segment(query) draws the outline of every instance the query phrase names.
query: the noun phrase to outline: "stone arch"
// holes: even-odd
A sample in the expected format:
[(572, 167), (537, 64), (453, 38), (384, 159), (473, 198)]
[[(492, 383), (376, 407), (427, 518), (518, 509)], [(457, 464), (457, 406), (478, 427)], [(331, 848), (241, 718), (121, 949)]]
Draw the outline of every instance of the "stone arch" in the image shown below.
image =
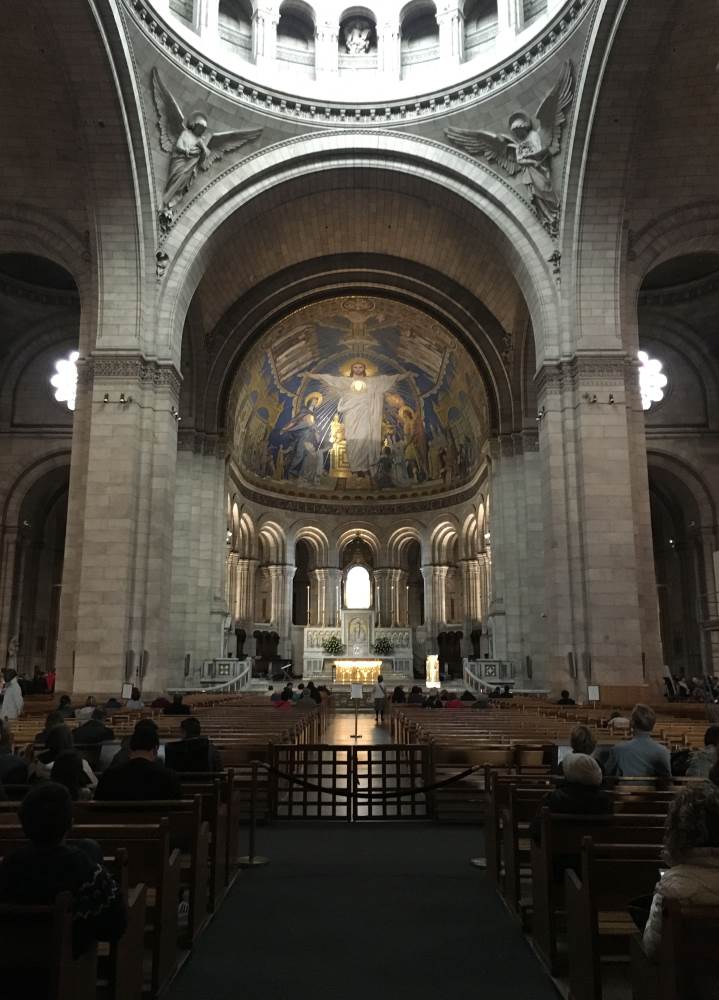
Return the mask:
[(421, 527), (417, 524), (406, 524), (401, 527), (396, 529), (390, 536), (387, 543), (388, 564), (393, 567), (399, 567), (403, 565), (404, 558), (407, 547), (414, 541), (420, 546), (420, 552), (423, 553), (423, 535)]
[(329, 559), (330, 545), (326, 534), (317, 526), (306, 525), (299, 528), (295, 534), (295, 544), (299, 541), (305, 541), (310, 547), (314, 555), (316, 568), (329, 566)]
[(12, 354), (5, 359), (4, 370), (0, 376), (0, 426), (10, 424), (15, 402), (14, 395), (16, 386), (24, 371), (40, 353), (56, 344), (72, 340), (77, 344), (78, 332), (78, 317), (68, 316), (67, 312), (58, 312), (28, 328), (22, 340)]
[(452, 551), (460, 539), (460, 530), (456, 518), (452, 516), (437, 523), (431, 533), (431, 555), (432, 563), (436, 565), (447, 564), (452, 557)]
[(261, 561), (267, 564), (280, 565), (286, 562), (287, 551), (285, 533), (281, 526), (272, 520), (264, 520), (258, 532), (258, 539), (261, 555)]
[(650, 478), (653, 470), (660, 470), (675, 481), (678, 493), (690, 498), (695, 505), (703, 527), (717, 531), (719, 527), (717, 520), (717, 511), (710, 488), (699, 471), (686, 461), (662, 450), (649, 447), (647, 453)]
[(357, 523), (356, 524), (343, 530), (340, 534), (337, 540), (337, 551), (340, 558), (345, 547), (350, 544), (358, 536), (368, 545), (372, 553), (375, 567), (381, 564), (381, 559), (383, 551), (383, 547), (380, 543), (379, 539), (373, 528), (367, 524)]
[(472, 221), (491, 233), (496, 249), (524, 295), (537, 341), (538, 363), (547, 352), (555, 353), (554, 339), (557, 327), (557, 291), (546, 262), (552, 251), (551, 241), (532, 212), (528, 203), (516, 195), (506, 199), (507, 184), (480, 162), (442, 144), (427, 140), (378, 130), (369, 135), (328, 130), (318, 135), (298, 137), (251, 155), (245, 160), (221, 173), (213, 183), (213, 201), (210, 205), (208, 188), (186, 203), (164, 247), (171, 259), (158, 306), (158, 328), (167, 331), (167, 340), (157, 348), (179, 361), (184, 322), (192, 297), (202, 278), (221, 227), (241, 211), (250, 212), (263, 194), (280, 191), (285, 183), (311, 175), (319, 182), (325, 172), (351, 170), (356, 176), (358, 156), (370, 178), (379, 169), (398, 179), (408, 178), (426, 188), (426, 196), (455, 198), (458, 206), (473, 210)]

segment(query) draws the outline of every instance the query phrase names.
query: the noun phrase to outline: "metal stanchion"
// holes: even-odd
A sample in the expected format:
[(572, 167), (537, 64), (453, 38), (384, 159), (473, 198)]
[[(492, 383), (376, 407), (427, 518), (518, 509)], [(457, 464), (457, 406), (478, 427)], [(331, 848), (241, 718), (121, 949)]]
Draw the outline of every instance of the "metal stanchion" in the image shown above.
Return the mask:
[(255, 854), (256, 827), (256, 802), (257, 780), (257, 762), (252, 762), (252, 779), (250, 799), (250, 820), (249, 843), (249, 854), (239, 858), (239, 865), (243, 868), (247, 868), (265, 865), (269, 863), (269, 858)]

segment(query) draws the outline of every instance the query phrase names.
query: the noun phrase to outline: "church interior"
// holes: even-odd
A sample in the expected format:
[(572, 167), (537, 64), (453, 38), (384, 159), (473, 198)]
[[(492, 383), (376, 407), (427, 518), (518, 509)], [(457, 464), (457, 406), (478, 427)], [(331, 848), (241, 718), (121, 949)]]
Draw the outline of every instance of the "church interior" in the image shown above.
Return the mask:
[[(542, 909), (527, 827), (579, 725), (599, 748), (641, 730), (631, 708), (651, 705), (655, 737), (671, 752), (676, 789), (652, 789), (622, 847), (640, 844), (644, 813), (663, 814), (691, 778), (674, 768), (674, 755), (703, 752), (706, 725), (719, 720), (719, 278), (719, 218), (712, 124), (719, 113), (719, 6), (700, 0), (418, 0), (355, 6), (323, 0), (7, 0), (0, 42), (0, 88), (6, 120), (0, 214), (0, 649), (7, 687), (0, 716), (19, 755), (63, 695), (73, 707), (106, 702), (117, 748), (141, 716), (156, 719), (162, 747), (178, 733), (162, 706), (184, 699), (222, 754), (215, 787), (228, 825), (223, 859), (210, 821), (210, 895), (189, 886), (188, 967), (153, 952), (143, 981), (114, 988), (117, 1000), (230, 994), (307, 996), (317, 976), (328, 996), (467, 994), (493, 953), (486, 995), (620, 1000), (716, 996), (688, 986), (665, 955), (663, 994), (630, 968), (627, 928), (572, 933), (573, 881)], [(330, 910), (356, 907), (367, 934), (377, 918), (363, 885), (392, 901), (377, 949), (405, 964), (427, 928), (412, 911), (419, 891), (445, 968), (458, 957), (458, 983), (386, 967), (375, 955), (336, 982), (310, 950), (337, 947)], [(299, 899), (282, 881), (303, 869), (338, 886), (354, 833), (362, 856), (330, 903), (308, 904), (306, 934)], [(653, 852), (616, 857), (659, 878), (659, 823), (645, 834)], [(230, 912), (258, 968), (235, 969)], [(253, 871), (255, 823), (279, 863)], [(612, 858), (600, 849), (572, 873), (585, 882)], [(619, 975), (599, 957), (612, 933), (622, 941)], [(444, 701), (468, 697), (455, 716), (421, 708), (442, 692)], [(334, 824), (323, 851), (298, 818)], [(696, 920), (701, 941), (719, 924), (719, 884), (712, 913)], [(251, 829), (250, 863), (240, 878), (236, 847)], [(272, 947), (291, 956), (295, 972), (272, 970)], [(8, 715), (10, 683), (21, 685), (25, 708)], [(270, 703), (290, 683), (291, 718)], [(388, 704), (395, 689), (419, 694), (417, 704)], [(611, 785), (617, 821), (630, 790)], [(105, 822), (84, 802), (75, 823)], [(454, 910), (435, 879), (458, 885)], [(211, 793), (188, 779), (185, 799)], [(612, 738), (611, 715), (633, 720)], [(210, 973), (213, 935), (224, 956)]]

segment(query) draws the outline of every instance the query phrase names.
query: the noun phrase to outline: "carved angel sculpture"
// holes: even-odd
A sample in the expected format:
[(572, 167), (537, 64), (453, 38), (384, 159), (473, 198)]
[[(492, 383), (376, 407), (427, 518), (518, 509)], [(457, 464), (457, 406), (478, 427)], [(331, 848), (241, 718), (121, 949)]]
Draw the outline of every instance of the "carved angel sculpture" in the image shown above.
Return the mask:
[(491, 162), (495, 162), (512, 177), (517, 176), (529, 189), (532, 203), (544, 226), (554, 236), (558, 231), (560, 200), (554, 187), (551, 170), (552, 159), (560, 152), (563, 126), (566, 122), (565, 112), (574, 98), (574, 74), (571, 62), (566, 61), (561, 77), (539, 106), (536, 115), (538, 127), (529, 115), (522, 111), (515, 112), (509, 119), (510, 135), (456, 128), (448, 128), (445, 133), (451, 142), (475, 155), (482, 155)]
[(163, 196), (160, 218), (161, 224), (166, 230), (171, 225), (175, 206), (182, 201), (194, 182), (199, 170), (206, 171), (226, 153), (230, 153), (255, 140), (262, 134), (262, 129), (235, 130), (215, 133), (209, 132), (207, 118), (201, 113), (195, 113), (187, 119), (175, 99), (161, 80), (157, 70), (153, 68), (152, 75), (153, 94), (162, 150), (170, 154), (169, 172)]

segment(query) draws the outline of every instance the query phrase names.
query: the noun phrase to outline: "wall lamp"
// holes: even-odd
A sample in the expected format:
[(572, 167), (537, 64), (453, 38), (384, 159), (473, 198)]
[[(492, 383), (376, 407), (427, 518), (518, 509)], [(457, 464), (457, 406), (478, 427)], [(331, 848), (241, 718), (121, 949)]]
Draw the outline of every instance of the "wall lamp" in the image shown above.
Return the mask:
[[(133, 402), (133, 396), (127, 396), (123, 393), (120, 393), (117, 402), (120, 406), (124, 406), (129, 404)], [(109, 393), (105, 392), (103, 396), (102, 401), (103, 404), (109, 404), (113, 402)]]
[(182, 418), (176, 408), (172, 406), (170, 411), (172, 416), (177, 423), (181, 422)]
[(544, 418), (546, 414), (546, 409), (543, 405), (540, 410), (537, 413), (536, 420), (537, 422), (541, 422)]

